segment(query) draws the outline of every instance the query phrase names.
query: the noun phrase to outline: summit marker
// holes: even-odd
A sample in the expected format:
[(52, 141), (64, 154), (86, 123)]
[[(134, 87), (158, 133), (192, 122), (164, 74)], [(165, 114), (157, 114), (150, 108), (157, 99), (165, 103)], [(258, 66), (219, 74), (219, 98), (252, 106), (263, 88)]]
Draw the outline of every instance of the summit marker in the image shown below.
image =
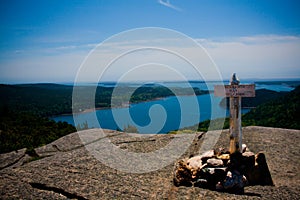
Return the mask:
[(244, 97), (255, 97), (255, 84), (247, 84), (239, 85), (240, 82), (235, 73), (234, 73), (231, 78), (230, 85), (215, 85), (214, 88), (214, 95), (217, 96), (222, 96), (229, 97), (230, 99), (230, 145), (229, 149), (230, 153), (233, 153), (238, 150), (242, 153), (242, 135), (241, 112), (241, 98)]

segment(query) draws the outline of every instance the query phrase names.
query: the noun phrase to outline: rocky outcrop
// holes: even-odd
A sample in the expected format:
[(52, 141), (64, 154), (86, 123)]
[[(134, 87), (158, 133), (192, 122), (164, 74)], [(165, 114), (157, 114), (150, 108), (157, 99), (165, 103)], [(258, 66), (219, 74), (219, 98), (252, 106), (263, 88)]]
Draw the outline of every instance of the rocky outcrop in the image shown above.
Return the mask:
[(22, 149), (8, 153), (2, 154), (0, 157), (0, 170), (6, 168), (11, 167), (15, 167), (20, 166), (24, 162), (26, 155), (26, 148), (25, 148), (23, 149)]
[[(155, 151), (169, 144), (172, 140), (176, 140), (175, 135), (162, 135), (142, 136), (127, 134), (109, 130), (105, 130), (105, 135), (98, 134), (100, 129), (93, 129), (71, 134), (43, 147), (35, 149), (36, 155), (25, 162), (23, 158), (31, 156), (24, 150), (0, 155), (1, 164), (0, 177), (0, 199), (298, 199), (300, 194), (298, 187), (300, 178), (300, 149), (299, 145), (300, 139), (300, 131), (259, 127), (247, 127), (243, 129), (244, 142), (253, 152), (263, 152), (267, 159), (267, 163), (274, 182), (275, 187), (255, 185), (246, 187), (244, 195), (237, 195), (213, 191), (199, 187), (179, 186), (174, 186), (172, 173), (176, 160), (189, 158), (180, 164), (187, 169), (201, 165), (196, 159), (190, 159), (197, 155), (204, 139), (203, 133), (196, 133), (194, 140), (188, 149), (180, 158), (174, 159), (174, 163), (160, 169), (147, 173), (125, 173), (107, 166), (90, 154), (86, 147), (106, 140), (111, 142), (120, 149), (132, 152), (146, 153)], [(223, 131), (214, 149), (228, 146), (228, 130)], [(215, 179), (225, 174), (224, 167), (208, 167), (207, 174), (216, 174)], [(228, 161), (228, 155), (223, 154), (214, 158), (221, 159), (225, 166)], [(248, 163), (253, 163), (253, 155), (248, 153), (243, 155)], [(193, 182), (194, 186), (206, 184), (204, 179)], [(84, 141), (80, 141), (80, 134), (86, 134), (91, 136)], [(192, 179), (193, 173), (183, 170), (182, 172)], [(259, 164), (261, 157), (257, 156), (255, 161)], [(186, 137), (183, 133), (180, 137)], [(206, 161), (210, 159), (208, 154)], [(210, 180), (215, 183), (218, 180)]]

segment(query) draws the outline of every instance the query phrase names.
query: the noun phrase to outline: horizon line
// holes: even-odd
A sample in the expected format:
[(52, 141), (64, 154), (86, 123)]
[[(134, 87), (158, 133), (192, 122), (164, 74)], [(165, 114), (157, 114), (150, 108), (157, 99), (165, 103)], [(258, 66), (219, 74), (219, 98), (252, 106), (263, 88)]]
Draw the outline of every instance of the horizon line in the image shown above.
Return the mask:
[[(128, 83), (135, 84), (147, 84), (166, 83), (179, 83), (186, 82), (187, 81), (178, 80), (169, 80), (165, 81), (163, 80), (147, 81), (140, 80), (136, 81), (126, 81), (122, 82), (112, 81), (90, 82), (86, 81), (87, 82), (79, 82), (75, 84), (114, 84), (119, 83), (124, 84)], [(43, 82), (37, 81), (30, 82), (24, 81), (25, 82), (17, 81), (10, 81), (8, 82), (0, 82), (0, 84), (5, 85), (17, 85), (36, 84), (49, 84), (68, 85), (73, 85), (76, 83), (73, 81), (68, 81), (64, 82), (56, 81), (47, 81)], [(267, 81), (265, 82), (280, 81), (300, 81), (300, 77), (298, 78), (265, 78), (267, 79), (259, 78), (244, 78), (242, 82), (252, 81), (253, 82), (262, 82)], [(186, 80), (189, 82), (203, 82), (201, 83), (210, 82), (226, 82), (230, 81), (230, 79), (218, 80), (206, 80), (208, 81), (200, 80), (196, 80), (190, 79), (192, 80)]]

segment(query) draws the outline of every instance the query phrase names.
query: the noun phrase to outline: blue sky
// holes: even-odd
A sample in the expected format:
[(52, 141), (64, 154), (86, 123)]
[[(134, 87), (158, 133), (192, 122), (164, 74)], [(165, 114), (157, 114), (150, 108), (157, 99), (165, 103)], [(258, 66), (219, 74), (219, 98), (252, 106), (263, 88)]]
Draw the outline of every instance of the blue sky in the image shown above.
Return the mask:
[(243, 78), (300, 78), (300, 1), (253, 0), (255, 1), (237, 0), (220, 1), (210, 0), (118, 0), (93, 0), (89, 1), (69, 0), (0, 0), (0, 83), (29, 82), (73, 82), (77, 72), (84, 59), (95, 46), (113, 35), (133, 28), (152, 27), (159, 27), (171, 29), (178, 31), (194, 39), (204, 47), (217, 65), (223, 77), (227, 79), (234, 70)]

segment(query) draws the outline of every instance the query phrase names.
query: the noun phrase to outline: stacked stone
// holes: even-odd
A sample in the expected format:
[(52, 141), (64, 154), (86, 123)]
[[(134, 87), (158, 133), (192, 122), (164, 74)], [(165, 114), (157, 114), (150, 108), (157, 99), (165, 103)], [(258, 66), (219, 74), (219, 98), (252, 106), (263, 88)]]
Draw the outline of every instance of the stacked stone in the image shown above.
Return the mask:
[(243, 145), (243, 153), (237, 152), (230, 154), (222, 149), (216, 150), (211, 150), (199, 155), (180, 160), (174, 165), (174, 184), (177, 186), (183, 185), (188, 186), (192, 186), (205, 188), (213, 190), (218, 190), (238, 194), (244, 193), (244, 187), (248, 185), (274, 185), (266, 162), (265, 155), (262, 153), (255, 154), (247, 149), (246, 145)]

